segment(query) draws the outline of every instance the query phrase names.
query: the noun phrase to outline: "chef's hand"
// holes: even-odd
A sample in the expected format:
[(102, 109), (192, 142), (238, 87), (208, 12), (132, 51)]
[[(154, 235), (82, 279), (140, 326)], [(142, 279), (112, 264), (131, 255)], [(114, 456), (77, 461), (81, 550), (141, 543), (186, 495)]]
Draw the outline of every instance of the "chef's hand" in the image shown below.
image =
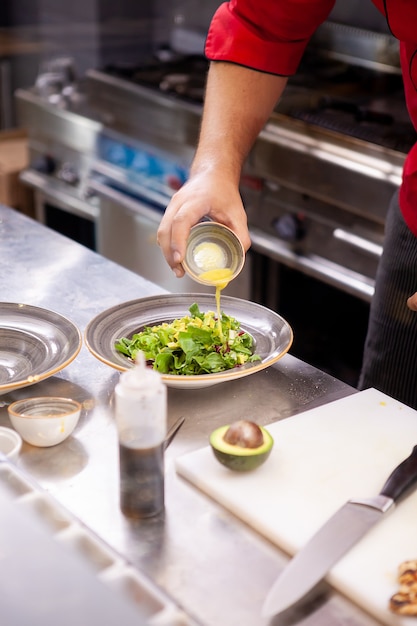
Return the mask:
[(174, 194), (165, 212), (157, 233), (157, 240), (168, 263), (178, 278), (185, 274), (181, 264), (185, 255), (186, 243), (191, 227), (197, 223), (206, 216), (231, 228), (240, 239), (245, 249), (250, 247), (250, 239), (247, 224), (247, 218), (238, 188), (229, 178), (221, 173), (205, 172), (198, 172), (190, 177), (181, 189)]
[(413, 311), (417, 311), (417, 292), (408, 298), (407, 302), (407, 306)]

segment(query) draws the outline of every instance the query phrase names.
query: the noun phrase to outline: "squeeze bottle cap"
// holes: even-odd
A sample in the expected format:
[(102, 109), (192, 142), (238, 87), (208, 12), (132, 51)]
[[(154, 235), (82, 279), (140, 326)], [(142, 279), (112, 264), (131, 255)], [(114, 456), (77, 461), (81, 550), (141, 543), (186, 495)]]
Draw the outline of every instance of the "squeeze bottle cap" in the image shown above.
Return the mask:
[(138, 390), (146, 391), (149, 393), (152, 387), (160, 386), (162, 383), (162, 378), (156, 371), (146, 367), (144, 355), (142, 351), (139, 351), (136, 356), (135, 362), (135, 366), (131, 369), (121, 374), (119, 384), (127, 390), (137, 391)]

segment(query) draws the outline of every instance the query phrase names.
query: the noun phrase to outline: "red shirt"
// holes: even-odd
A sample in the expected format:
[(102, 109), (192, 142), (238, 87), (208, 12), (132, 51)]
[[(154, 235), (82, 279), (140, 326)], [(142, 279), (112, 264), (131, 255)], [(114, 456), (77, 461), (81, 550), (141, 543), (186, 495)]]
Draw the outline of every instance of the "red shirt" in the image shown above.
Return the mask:
[[(208, 32), (206, 44), (206, 54), (209, 59), (233, 62), (254, 69), (278, 75), (289, 76), (295, 73), (309, 39), (316, 29), (329, 15), (335, 0), (231, 0), (219, 6), (214, 16)], [(412, 123), (417, 130), (417, 0), (373, 0), (374, 4), (387, 18), (388, 25), (392, 33), (400, 42), (401, 61), (406, 101)], [(417, 236), (417, 143), (409, 152), (404, 166), (403, 177), (400, 193), (400, 206), (406, 222), (413, 233)]]

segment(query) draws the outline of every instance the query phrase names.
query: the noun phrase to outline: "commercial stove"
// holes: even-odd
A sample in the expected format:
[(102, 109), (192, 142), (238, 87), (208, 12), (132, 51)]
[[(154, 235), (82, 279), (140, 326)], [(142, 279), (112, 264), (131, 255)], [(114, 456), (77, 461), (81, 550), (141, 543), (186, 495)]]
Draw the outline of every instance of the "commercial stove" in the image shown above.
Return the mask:
[[(382, 250), (386, 210), (393, 194), (399, 188), (405, 155), (416, 139), (416, 132), (409, 121), (404, 100), (397, 42), (390, 35), (327, 22), (308, 46), (297, 75), (291, 78), (284, 94), (258, 138), (246, 162), (241, 181), (241, 192), (248, 216), (252, 245), (242, 277), (230, 285), (229, 295), (255, 300), (287, 316), (295, 331), (294, 354), (352, 383), (357, 377), (378, 261)], [(186, 54), (167, 48), (160, 49), (150, 61), (136, 65), (116, 65), (90, 70), (69, 96), (61, 93), (43, 96), (34, 89), (17, 92), (19, 119), (29, 132), (32, 165), (22, 176), (42, 197), (43, 209), (46, 198), (57, 200), (62, 210), (53, 227), (59, 228), (68, 212), (94, 226), (90, 244), (104, 255), (172, 291), (195, 291), (196, 285), (177, 280), (167, 266), (156, 243), (156, 230), (170, 197), (186, 179), (198, 138), (208, 64), (202, 54)], [(316, 359), (324, 344), (347, 356), (355, 345), (354, 363), (343, 364), (342, 369)], [(323, 305), (315, 317), (305, 307), (306, 296)], [(309, 334), (313, 327), (322, 329), (312, 339)], [(338, 326), (334, 328), (334, 311), (338, 311)], [(340, 312), (349, 310), (349, 320)], [(345, 370), (354, 369), (353, 379)], [(48, 223), (43, 210), (39, 217)], [(343, 344), (334, 345), (341, 336)]]

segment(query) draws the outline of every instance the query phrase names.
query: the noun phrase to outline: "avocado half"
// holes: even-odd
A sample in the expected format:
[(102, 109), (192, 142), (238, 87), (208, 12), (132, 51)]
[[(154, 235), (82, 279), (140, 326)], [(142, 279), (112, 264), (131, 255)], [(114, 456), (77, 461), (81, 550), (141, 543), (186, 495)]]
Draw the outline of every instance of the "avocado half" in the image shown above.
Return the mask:
[(259, 426), (263, 436), (263, 443), (259, 446), (250, 448), (227, 443), (223, 438), (231, 425), (226, 425), (216, 429), (211, 433), (209, 441), (214, 454), (218, 461), (228, 468), (235, 471), (248, 471), (256, 469), (266, 461), (273, 447), (273, 439), (269, 432), (263, 427)]

